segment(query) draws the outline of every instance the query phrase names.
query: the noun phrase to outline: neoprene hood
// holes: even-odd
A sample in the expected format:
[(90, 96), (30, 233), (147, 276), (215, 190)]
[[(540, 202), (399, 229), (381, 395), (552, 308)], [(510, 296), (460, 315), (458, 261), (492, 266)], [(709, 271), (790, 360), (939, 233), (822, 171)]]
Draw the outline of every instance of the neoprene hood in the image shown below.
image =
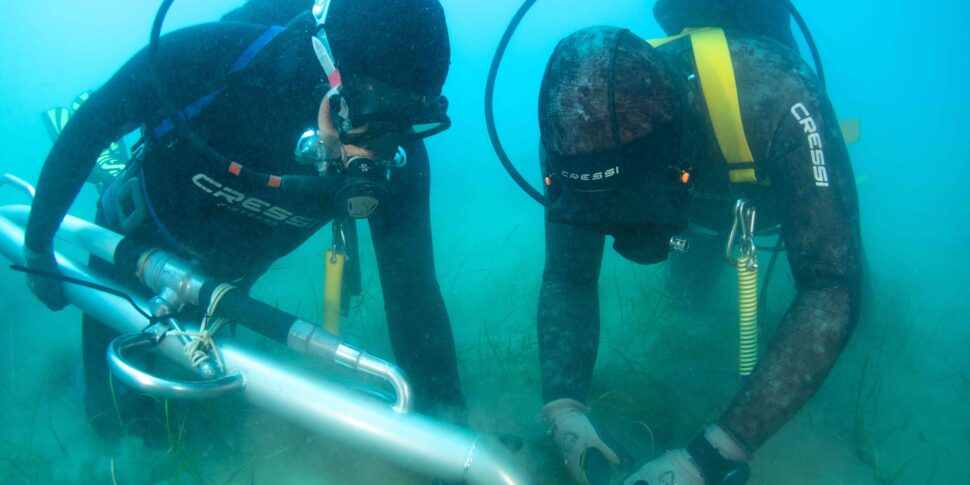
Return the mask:
[(543, 152), (542, 157), (547, 199), (546, 219), (550, 222), (590, 226), (617, 239), (614, 248), (630, 259), (644, 264), (666, 259), (670, 238), (686, 227), (690, 187), (688, 174), (685, 181), (681, 156), (682, 128), (685, 99), (682, 85), (671, 73), (666, 61), (646, 42), (626, 29), (595, 27), (576, 32), (560, 42), (548, 63), (539, 96), (539, 119)]
[(337, 64), (344, 76), (367, 76), (419, 95), (439, 95), (448, 72), (450, 61), (450, 46), (443, 8), (437, 0), (332, 0), (326, 19), (326, 32)]

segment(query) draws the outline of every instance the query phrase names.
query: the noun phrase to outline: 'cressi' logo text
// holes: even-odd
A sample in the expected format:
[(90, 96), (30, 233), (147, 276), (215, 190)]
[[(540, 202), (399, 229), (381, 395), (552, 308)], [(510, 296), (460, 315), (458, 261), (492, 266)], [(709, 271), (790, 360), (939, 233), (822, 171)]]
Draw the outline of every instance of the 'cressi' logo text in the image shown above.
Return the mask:
[(607, 170), (591, 173), (578, 174), (563, 170), (561, 174), (566, 180), (581, 181), (596, 181), (601, 180), (615, 176), (619, 174), (621, 169), (617, 166)]
[(300, 228), (311, 228), (320, 225), (322, 221), (318, 219), (313, 219), (296, 215), (292, 212), (258, 198), (250, 196), (229, 187), (202, 173), (198, 173), (192, 179), (193, 183), (200, 189), (216, 199), (219, 206), (236, 213), (250, 217), (268, 225), (275, 226), (284, 224)]
[(807, 108), (801, 102), (792, 107), (790, 111), (794, 117), (802, 126), (804, 131), (807, 135), (807, 140), (811, 159), (815, 185), (819, 187), (829, 187), (829, 182), (825, 160), (821, 135), (819, 134), (817, 125)]

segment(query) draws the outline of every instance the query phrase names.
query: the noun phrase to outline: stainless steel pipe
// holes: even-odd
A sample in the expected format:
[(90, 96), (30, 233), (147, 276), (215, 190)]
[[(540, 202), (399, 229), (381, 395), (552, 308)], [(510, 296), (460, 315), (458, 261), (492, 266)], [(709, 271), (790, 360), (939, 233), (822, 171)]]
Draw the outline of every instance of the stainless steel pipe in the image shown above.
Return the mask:
[[(228, 372), (240, 372), (247, 379), (241, 394), (256, 406), (322, 434), (341, 444), (362, 450), (369, 454), (427, 475), (445, 480), (487, 485), (511, 485), (532, 483), (529, 476), (504, 447), (462, 428), (440, 422), (418, 414), (404, 414), (393, 411), (386, 403), (353, 391), (297, 367), (284, 365), (239, 343), (228, 341), (219, 343), (223, 359)], [(146, 324), (145, 319), (121, 298), (78, 285), (65, 284), (66, 297), (84, 312), (92, 315), (121, 333), (136, 333)], [(19, 212), (4, 206), (0, 211), (0, 251), (13, 262), (22, 263), (23, 229), (3, 215)], [(58, 254), (58, 261), (65, 275), (112, 286), (106, 278)], [(159, 345), (160, 352), (176, 362), (186, 363), (176, 339), (163, 339)], [(113, 254), (112, 241), (96, 241), (98, 247)], [(69, 219), (62, 228), (69, 233), (75, 229)], [(134, 298), (139, 305), (148, 306), (144, 299)]]
[[(140, 265), (140, 276), (149, 288), (159, 294), (160, 298), (150, 302), (145, 307), (152, 313), (158, 313), (157, 306), (161, 303), (174, 307), (170, 311), (176, 311), (184, 302), (200, 306), (199, 293), (206, 280), (192, 267), (174, 256), (163, 251), (154, 251), (144, 257)], [(410, 382), (400, 368), (351, 345), (340, 343), (334, 361), (342, 366), (374, 376), (385, 381), (395, 390), (394, 410), (405, 413), (413, 410), (413, 393)], [(115, 252), (123, 236), (89, 222), (68, 215), (62, 223), (57, 236), (105, 261), (114, 261)], [(322, 347), (314, 343), (326, 332), (322, 327), (295, 319), (290, 328), (286, 344), (292, 349), (305, 355), (328, 358), (329, 354), (315, 352)], [(21, 227), (26, 226), (31, 207), (24, 205), (0, 206), (0, 216), (5, 217)]]

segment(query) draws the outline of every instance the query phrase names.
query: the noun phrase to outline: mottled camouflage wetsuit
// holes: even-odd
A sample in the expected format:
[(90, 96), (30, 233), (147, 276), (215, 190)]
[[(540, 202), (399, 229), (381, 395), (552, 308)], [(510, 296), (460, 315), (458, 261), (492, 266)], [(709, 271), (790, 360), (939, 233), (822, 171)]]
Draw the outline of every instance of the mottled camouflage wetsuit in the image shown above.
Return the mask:
[[(204, 157), (175, 130), (160, 129), (165, 123), (152, 81), (153, 72), (143, 51), (127, 63), (79, 109), (52, 148), (42, 171), (26, 238), (27, 246), (39, 251), (49, 248), (54, 233), (105, 145), (139, 126), (146, 127), (146, 152), (139, 166), (131, 167), (121, 178), (139, 177), (152, 216), (127, 232), (131, 236), (199, 261), (210, 274), (227, 279), (243, 278), (245, 286), (260, 276), (271, 263), (299, 246), (333, 217), (332, 194), (295, 194), (286, 190), (286, 178), (281, 189), (249, 184)], [(316, 174), (315, 168), (294, 162), (294, 148), (303, 131), (315, 127), (319, 105), (327, 86), (307, 34), (301, 30), (281, 30), (240, 72), (226, 74), (256, 39), (268, 32), (268, 27), (236, 22), (222, 22), (191, 27), (162, 37), (158, 72), (174, 107), (184, 108), (215, 92), (212, 101), (187, 122), (210, 146), (247, 167), (273, 174)], [(369, 220), (380, 274), (391, 341), (397, 360), (413, 381), (418, 410), (434, 414), (437, 407), (464, 409), (450, 324), (434, 271), (429, 209), (430, 166), (423, 142), (408, 145), (409, 163), (393, 176), (394, 193)], [(104, 351), (112, 332), (91, 318), (84, 318), (84, 351), (89, 393), (93, 399), (106, 398)], [(112, 203), (101, 200), (98, 220), (117, 230)], [(113, 271), (104, 261), (94, 261), (95, 266)]]
[[(755, 372), (718, 422), (753, 452), (773, 434), (817, 391), (846, 343), (858, 318), (862, 253), (854, 176), (833, 108), (813, 73), (794, 50), (770, 38), (726, 31), (736, 74), (742, 115), (748, 142), (755, 158), (758, 179), (771, 184), (752, 188), (761, 228), (779, 222), (798, 292)], [(597, 351), (600, 325), (597, 286), (605, 237), (585, 227), (546, 223), (546, 260), (539, 306), (538, 324), (544, 402), (568, 397), (585, 403)], [(693, 223), (724, 231), (731, 220), (738, 188), (731, 185), (705, 107), (697, 79), (688, 82), (687, 151), (683, 156), (693, 162), (696, 188), (690, 211)], [(696, 72), (689, 38), (680, 39), (659, 49), (682, 80)]]

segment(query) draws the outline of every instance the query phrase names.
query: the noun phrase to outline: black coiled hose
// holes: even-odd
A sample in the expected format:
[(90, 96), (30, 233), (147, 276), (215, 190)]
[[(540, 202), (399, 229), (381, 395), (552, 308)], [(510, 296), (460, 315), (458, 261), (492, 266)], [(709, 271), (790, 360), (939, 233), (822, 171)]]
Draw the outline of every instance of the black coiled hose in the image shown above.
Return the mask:
[[(148, 46), (150, 68), (154, 71), (151, 79), (161, 106), (163, 115), (172, 120), (179, 132), (194, 148), (200, 152), (205, 160), (217, 165), (220, 172), (228, 170), (233, 161), (208, 144), (191, 129), (175, 107), (166, 92), (161, 79), (158, 55), (161, 31), (168, 12), (175, 0), (163, 0), (154, 19)], [(329, 176), (306, 175), (284, 175), (279, 190), (293, 193), (312, 194), (329, 194), (333, 184)], [(236, 175), (257, 186), (265, 186), (272, 175), (247, 167)]]

